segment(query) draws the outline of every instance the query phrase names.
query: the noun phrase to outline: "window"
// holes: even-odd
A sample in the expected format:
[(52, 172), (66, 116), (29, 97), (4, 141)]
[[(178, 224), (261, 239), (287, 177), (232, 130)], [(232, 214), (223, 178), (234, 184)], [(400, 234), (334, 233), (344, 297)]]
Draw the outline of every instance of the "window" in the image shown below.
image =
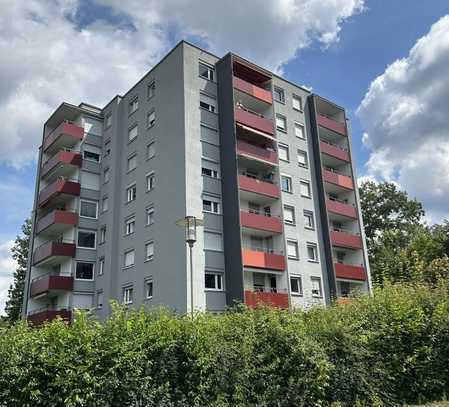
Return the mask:
[(301, 139), (305, 139), (305, 134), (304, 127), (303, 125), (299, 123), (295, 123), (294, 125), (295, 129), (295, 136)]
[(278, 87), (274, 87), (274, 99), (277, 101), (281, 103), (285, 103), (285, 94), (283, 89)]
[(285, 175), (281, 175), (281, 187), (282, 191), (287, 192), (292, 192), (292, 178), (289, 176)]
[(311, 197), (310, 183), (307, 181), (300, 181), (300, 190), (301, 196), (309, 198)]
[(148, 279), (146, 280), (145, 281), (145, 299), (151, 299), (153, 296), (153, 281), (152, 279)]
[(133, 217), (128, 219), (125, 222), (125, 235), (129, 235), (134, 233), (135, 231), (135, 218)]
[(285, 223), (294, 225), (295, 223), (295, 212), (294, 207), (290, 206), (284, 205), (284, 221)]
[(320, 277), (311, 277), (312, 292), (312, 296), (315, 297), (322, 297), (322, 294), (321, 281)]
[(100, 230), (100, 239), (99, 243), (102, 244), (106, 242), (106, 226), (103, 226)]
[(155, 142), (152, 142), (147, 145), (146, 154), (147, 159), (150, 159), (154, 157), (155, 155)]
[(156, 118), (155, 113), (155, 111), (154, 111), (147, 113), (147, 128), (154, 126)]
[(214, 113), (215, 111), (215, 106), (206, 102), (202, 101), (200, 101), (200, 106), (201, 108), (209, 111), (210, 112)]
[(199, 75), (204, 78), (208, 80), (213, 81), (214, 79), (214, 69), (202, 63), (199, 63)]
[(83, 151), (83, 156), (84, 160), (89, 161), (96, 162), (100, 162), (100, 154), (101, 153), (92, 151), (86, 150)]
[(106, 113), (105, 120), (105, 127), (107, 128), (111, 126), (112, 124), (112, 113), (108, 113), (107, 115)]
[(277, 114), (276, 115), (276, 127), (278, 130), (286, 132), (287, 131), (287, 127), (286, 120), (285, 116), (284, 116)]
[(133, 154), (132, 156), (128, 157), (127, 162), (127, 170), (128, 172), (134, 170), (137, 166), (137, 154)]
[(204, 249), (207, 250), (219, 251), (223, 251), (223, 246), (222, 235), (219, 233), (209, 232), (205, 231), (204, 234)]
[(215, 168), (219, 166), (216, 166), (211, 163), (203, 163), (202, 171), (202, 175), (205, 176), (214, 178), (218, 179), (219, 177), (219, 173), (217, 168)]
[(82, 230), (78, 230), (78, 236), (77, 245), (78, 247), (83, 248), (95, 249), (96, 245), (96, 233), (91, 231)]
[(80, 216), (88, 218), (97, 219), (98, 215), (98, 203), (93, 201), (80, 200)]
[(302, 99), (301, 97), (297, 95), (293, 95), (292, 98), (292, 105), (293, 109), (300, 111), (302, 111), (303, 110), (302, 105)]
[(303, 216), (304, 214), (304, 224), (305, 228), (310, 229), (314, 229), (314, 221), (313, 212), (305, 210), (304, 210)]
[(154, 224), (154, 207), (150, 207), (146, 209), (146, 225), (150, 225)]
[(103, 306), (104, 297), (103, 292), (97, 292), (97, 296), (96, 305), (98, 309), (101, 309)]
[(148, 261), (153, 259), (154, 257), (154, 242), (147, 242), (145, 245), (145, 261)]
[(138, 128), (137, 124), (136, 124), (128, 130), (128, 141), (130, 142), (136, 139), (138, 135)]
[(296, 241), (291, 240), (287, 240), (287, 255), (289, 259), (299, 259), (299, 255), (298, 244)]
[(150, 191), (154, 189), (155, 185), (155, 174), (153, 173), (151, 173), (146, 175), (146, 185), (147, 191)]
[(209, 199), (203, 199), (203, 211), (206, 212), (218, 214), (220, 213), (220, 205), (219, 201), (212, 198), (207, 198)]
[(94, 264), (89, 262), (77, 262), (76, 265), (75, 278), (78, 280), (93, 280), (94, 278)]
[(314, 262), (318, 262), (318, 254), (317, 245), (314, 243), (307, 243), (307, 248), (308, 260)]
[(99, 260), (98, 269), (98, 275), (103, 275), (104, 273), (105, 262), (105, 258), (103, 257), (102, 256)]
[(138, 102), (138, 97), (135, 97), (134, 99), (129, 102), (129, 114), (133, 113), (137, 110), (139, 105)]
[(104, 183), (105, 183), (109, 182), (110, 174), (110, 172), (108, 168), (106, 169), (104, 169), (103, 174), (103, 179)]
[(308, 163), (307, 154), (305, 151), (299, 150), (297, 152), (297, 157), (299, 167), (308, 168)]
[(288, 163), (289, 159), (289, 149), (288, 145), (280, 144), (278, 144), (278, 155), (280, 160), (287, 161)]
[(111, 143), (110, 139), (106, 141), (104, 145), (105, 152), (104, 155), (105, 157), (109, 155), (110, 155), (111, 151)]
[(208, 290), (222, 291), (223, 290), (223, 286), (222, 281), (223, 277), (221, 273), (214, 273), (206, 272), (205, 275), (205, 289)]
[(126, 189), (126, 202), (130, 202), (135, 200), (136, 198), (136, 184), (132, 185)]
[(124, 267), (126, 268), (131, 267), (134, 265), (135, 257), (135, 253), (134, 249), (130, 249), (124, 253)]
[(108, 197), (103, 197), (102, 204), (102, 211), (104, 212), (108, 210)]
[(127, 287), (123, 288), (123, 302), (125, 305), (132, 304), (133, 300), (133, 288), (131, 287)]
[(148, 99), (153, 97), (155, 94), (155, 81), (153, 81), (148, 85), (147, 90), (147, 95)]
[(303, 295), (302, 280), (300, 276), (291, 276), (290, 279), (290, 283), (291, 291), (292, 295)]

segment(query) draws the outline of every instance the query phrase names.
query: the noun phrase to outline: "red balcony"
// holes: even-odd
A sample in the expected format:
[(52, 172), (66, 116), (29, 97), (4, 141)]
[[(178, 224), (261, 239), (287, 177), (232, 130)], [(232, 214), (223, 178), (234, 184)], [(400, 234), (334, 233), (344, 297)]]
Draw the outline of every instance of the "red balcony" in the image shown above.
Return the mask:
[(353, 182), (351, 177), (333, 172), (326, 169), (323, 169), (323, 178), (325, 182), (328, 182), (346, 189), (352, 190), (354, 189)]
[(30, 297), (32, 298), (45, 293), (67, 291), (73, 291), (73, 276), (67, 276), (53, 275), (47, 274), (32, 280), (30, 290)]
[(76, 251), (76, 245), (72, 242), (48, 241), (40, 246), (34, 251), (32, 260), (34, 265), (54, 264), (59, 262), (63, 259), (71, 257), (71, 258), (75, 257)]
[(256, 179), (242, 175), (239, 175), (239, 185), (240, 189), (249, 192), (255, 193), (269, 197), (274, 198), (280, 198), (280, 191), (278, 186), (274, 184)]
[(275, 151), (271, 151), (267, 149), (259, 147), (241, 140), (237, 140), (237, 154), (262, 161), (273, 165), (277, 165), (278, 161), (277, 153)]
[(336, 277), (342, 279), (347, 279), (365, 281), (367, 278), (364, 266), (356, 266), (339, 263), (335, 263), (334, 266)]
[(58, 197), (71, 196), (80, 196), (80, 183), (72, 181), (68, 181), (64, 179), (60, 178), (50, 184), (41, 191), (40, 191), (38, 199), (38, 206), (43, 207), (47, 204), (53, 199)]
[(81, 127), (66, 121), (64, 121), (54, 130), (44, 138), (43, 145), (43, 152), (53, 152), (59, 150), (63, 148), (69, 148), (73, 147), (76, 143), (83, 139), (84, 135), (84, 129)]
[(68, 172), (75, 167), (81, 167), (82, 163), (82, 158), (80, 153), (67, 151), (60, 151), (43, 164), (41, 171), (41, 175), (44, 179), (51, 171), (55, 175), (60, 176), (67, 175)]
[(360, 236), (352, 233), (341, 231), (333, 230), (330, 232), (331, 242), (334, 246), (345, 247), (355, 249), (362, 249), (362, 240)]
[(337, 146), (324, 141), (320, 141), (320, 148), (321, 152), (330, 156), (346, 162), (350, 162), (349, 152)]
[(78, 214), (73, 212), (66, 211), (60, 210), (54, 210), (45, 216), (38, 220), (36, 226), (36, 233), (49, 234), (55, 234), (60, 235), (64, 231), (78, 223)]
[(243, 262), (243, 266), (248, 267), (263, 269), (275, 270), (284, 271), (286, 266), (285, 263), (285, 256), (281, 255), (247, 249), (243, 249), (242, 252)]
[(272, 96), (271, 92), (244, 80), (234, 76), (233, 80), (234, 88), (270, 104), (272, 104)]
[(59, 317), (63, 320), (67, 322), (71, 322), (72, 316), (72, 311), (68, 309), (50, 309), (45, 308), (34, 311), (27, 316), (27, 321), (31, 324), (35, 326), (39, 326), (45, 323), (45, 322), (49, 322)]
[(269, 136), (273, 136), (274, 130), (273, 121), (269, 119), (260, 116), (254, 113), (235, 107), (235, 121), (243, 125), (264, 133), (268, 134)]
[(318, 114), (317, 116), (317, 120), (318, 126), (320, 126), (345, 136), (347, 135), (346, 127), (345, 123), (341, 123), (337, 121), (326, 116), (325, 116)]
[(328, 212), (347, 217), (354, 219), (357, 219), (357, 211), (355, 207), (351, 205), (337, 201), (327, 199), (326, 204)]
[(259, 214), (242, 211), (241, 210), (240, 215), (241, 226), (247, 228), (255, 229), (278, 234), (281, 234), (283, 230), (282, 222), (280, 218), (274, 217), (266, 216)]
[(287, 293), (263, 292), (257, 292), (249, 291), (245, 290), (245, 304), (252, 308), (256, 308), (262, 306), (267, 306), (288, 309), (289, 305), (288, 295)]

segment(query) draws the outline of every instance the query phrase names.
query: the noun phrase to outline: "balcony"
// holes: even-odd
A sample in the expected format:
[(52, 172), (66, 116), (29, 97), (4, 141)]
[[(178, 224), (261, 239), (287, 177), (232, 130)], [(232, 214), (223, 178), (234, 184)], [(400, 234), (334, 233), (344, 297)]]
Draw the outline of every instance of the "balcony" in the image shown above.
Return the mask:
[(274, 131), (273, 121), (255, 113), (256, 112), (251, 112), (242, 108), (235, 107), (235, 119), (236, 123), (240, 123), (242, 125), (267, 134), (273, 137)]
[(82, 165), (82, 159), (81, 154), (77, 152), (63, 151), (59, 151), (42, 165), (41, 173), (41, 177), (44, 178), (50, 174), (50, 173), (54, 176), (66, 176), (76, 167), (80, 168)]
[(277, 234), (281, 234), (283, 230), (283, 225), (281, 219), (277, 217), (266, 216), (261, 214), (254, 213), (242, 211), (240, 213), (240, 218), (241, 226), (245, 228), (254, 229), (266, 232)]
[(272, 198), (276, 199), (280, 197), (280, 192), (279, 187), (275, 184), (257, 179), (249, 177), (243, 175), (239, 175), (239, 188), (245, 191), (262, 195)]
[(39, 265), (40, 266), (48, 264), (56, 264), (67, 258), (74, 258), (76, 253), (76, 244), (72, 241), (49, 241), (39, 246), (35, 251), (34, 250), (32, 261), (33, 266)]
[(235, 76), (234, 76), (233, 80), (234, 88), (238, 90), (263, 101), (267, 103), (272, 104), (272, 96), (271, 92)]
[(337, 121), (330, 117), (318, 114), (317, 115), (317, 122), (318, 126), (320, 126), (345, 136), (347, 135), (347, 132), (345, 123), (342, 123)]
[(51, 153), (64, 148), (70, 148), (74, 146), (83, 139), (84, 135), (84, 129), (81, 127), (67, 121), (63, 121), (60, 125), (45, 137), (43, 143), (43, 151), (47, 153)]
[(44, 294), (55, 293), (73, 290), (73, 276), (66, 276), (46, 274), (32, 280), (30, 288), (30, 297), (32, 298)]
[(64, 231), (77, 224), (78, 222), (78, 214), (73, 212), (66, 211), (60, 210), (54, 210), (49, 213), (37, 221), (36, 228), (36, 234), (40, 233), (44, 235), (60, 235)]
[(343, 202), (330, 199), (326, 199), (326, 204), (328, 212), (354, 219), (357, 219), (357, 211), (355, 207), (346, 203)]
[(31, 324), (35, 326), (39, 326), (46, 322), (49, 322), (59, 317), (63, 320), (67, 322), (71, 322), (72, 316), (72, 311), (68, 309), (62, 308), (42, 308), (29, 313), (27, 317), (27, 321)]
[(349, 152), (346, 150), (334, 144), (321, 140), (320, 143), (320, 147), (321, 153), (326, 154), (329, 156), (345, 162), (350, 162)]
[(242, 249), (243, 267), (248, 267), (260, 269), (266, 269), (273, 270), (284, 271), (286, 266), (285, 263), (285, 256), (280, 254), (269, 253), (267, 252), (249, 249)]
[(266, 163), (272, 165), (278, 165), (278, 159), (276, 151), (271, 151), (267, 149), (253, 145), (242, 140), (237, 140), (237, 154)]
[(359, 266), (349, 265), (341, 263), (334, 263), (334, 267), (336, 275), (336, 278), (356, 280), (365, 281), (367, 278), (364, 266)]
[(327, 169), (323, 168), (323, 177), (324, 181), (335, 185), (345, 189), (352, 190), (354, 189), (353, 182), (351, 177), (334, 172)]
[(64, 201), (64, 198), (68, 196), (71, 197), (80, 195), (80, 182), (70, 181), (63, 178), (59, 178), (40, 191), (38, 199), (38, 203), (39, 207), (43, 207), (49, 203), (52, 199), (58, 198), (58, 201)]
[(289, 303), (288, 294), (283, 292), (273, 292), (251, 291), (245, 290), (244, 294), (245, 298), (245, 304), (250, 307), (254, 308), (266, 306), (287, 309), (289, 308)]
[(362, 249), (362, 240), (360, 236), (356, 234), (346, 231), (339, 229), (331, 230), (330, 235), (332, 245), (354, 249)]

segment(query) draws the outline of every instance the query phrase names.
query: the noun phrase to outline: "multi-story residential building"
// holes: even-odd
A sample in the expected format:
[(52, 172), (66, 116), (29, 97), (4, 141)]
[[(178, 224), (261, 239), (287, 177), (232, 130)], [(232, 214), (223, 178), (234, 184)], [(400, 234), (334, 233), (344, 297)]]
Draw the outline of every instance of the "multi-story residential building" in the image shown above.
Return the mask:
[(195, 309), (219, 312), (239, 301), (254, 306), (260, 303), (284, 308), (328, 304), (335, 298), (348, 296), (352, 291), (369, 292), (369, 271), (348, 128), (344, 109), (234, 54), (228, 54), (221, 59), (186, 42), (180, 42), (171, 52), (123, 96), (116, 96), (102, 109), (83, 103), (78, 106), (62, 103), (45, 123), (39, 155), (29, 266), (25, 293), (24, 316), (35, 324), (59, 316), (70, 320), (74, 308), (91, 309), (101, 320), (110, 314), (110, 300), (134, 306), (166, 306), (181, 313), (190, 311), (189, 257), (183, 230), (174, 222), (187, 215), (204, 218), (204, 225), (193, 249), (193, 303)]

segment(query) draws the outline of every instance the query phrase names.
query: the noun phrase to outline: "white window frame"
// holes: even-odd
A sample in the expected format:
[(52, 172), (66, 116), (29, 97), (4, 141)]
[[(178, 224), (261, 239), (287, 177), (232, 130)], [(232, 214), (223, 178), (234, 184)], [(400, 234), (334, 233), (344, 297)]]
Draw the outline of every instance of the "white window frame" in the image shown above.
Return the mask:
[(155, 110), (151, 110), (151, 111), (147, 113), (146, 123), (148, 129), (153, 127), (155, 125), (156, 121), (156, 117)]
[[(78, 229), (77, 234), (76, 247), (78, 248), (90, 250), (96, 250), (97, 244), (97, 235), (96, 231), (94, 231), (86, 229)], [(79, 233), (82, 232), (86, 232), (94, 234), (94, 247), (89, 247), (79, 246)]]
[[(284, 89), (277, 86), (274, 86), (273, 89), (273, 97), (275, 101), (281, 103), (281, 104), (285, 104), (285, 91)], [(278, 100), (277, 95), (279, 95), (279, 99)]]
[[(132, 153), (132, 154), (128, 156), (127, 161), (127, 172), (130, 172), (136, 169), (137, 167), (137, 153)], [(130, 168), (129, 163), (130, 165), (131, 159), (132, 161), (133, 159), (135, 164), (134, 167)]]
[[(81, 218), (94, 219), (98, 219), (98, 203), (99, 202), (90, 200), (84, 199), (80, 199), (79, 215)], [(86, 216), (81, 214), (82, 206), (83, 201), (84, 203), (95, 204), (95, 217)]]
[[(221, 214), (221, 201), (217, 198), (207, 195), (203, 195), (203, 212), (205, 213), (209, 213), (218, 215)], [(211, 210), (206, 210), (204, 207), (205, 201), (210, 202), (211, 206)]]
[[(144, 248), (145, 250), (145, 262), (153, 260), (155, 255), (154, 248), (154, 241), (147, 241), (145, 244)], [(152, 247), (152, 253), (149, 257), (148, 252), (148, 248), (151, 247)]]
[[(293, 239), (287, 239), (286, 242), (287, 254), (287, 258), (293, 260), (299, 260), (299, 248), (298, 241)], [(295, 248), (296, 254), (297, 255), (290, 255), (288, 250), (289, 244), (293, 244), (296, 249)]]
[(127, 236), (131, 235), (135, 233), (136, 223), (135, 215), (130, 217), (128, 217), (125, 221), (125, 236)]
[[(223, 273), (208, 271), (205, 272), (205, 278), (207, 274), (208, 275), (213, 275), (214, 277), (214, 284), (215, 288), (209, 288), (205, 286), (205, 291), (213, 291), (217, 292), (224, 291), (224, 286), (223, 281), (224, 283)], [(218, 288), (219, 282), (220, 284), (220, 288)]]
[(224, 245), (223, 239), (223, 235), (222, 233), (209, 230), (204, 230), (204, 234), (206, 235), (206, 233), (211, 235), (215, 235), (220, 236), (220, 240), (221, 244), (219, 249), (214, 249), (216, 248), (210, 249), (212, 248), (206, 248), (206, 238), (204, 235), (204, 250), (207, 250), (217, 252), (223, 252), (224, 250), (223, 244)]
[[(307, 242), (306, 244), (307, 252), (307, 257), (309, 262), (318, 263), (319, 261), (318, 249), (318, 245), (315, 243), (311, 242)], [(309, 250), (310, 248), (313, 250), (314, 254), (314, 258), (310, 258), (309, 254)]]
[[(108, 196), (106, 196), (102, 198), (102, 212), (106, 212), (109, 208), (108, 206), (109, 202)], [(105, 204), (106, 201), (106, 206)]]
[[(323, 298), (322, 284), (321, 279), (320, 277), (312, 276), (311, 278), (311, 282), (312, 290), (311, 288), (312, 293), (312, 297), (317, 298)], [(319, 286), (319, 291), (318, 293), (314, 293), (313, 282), (316, 281), (317, 281)]]
[[(126, 203), (132, 202), (136, 200), (137, 196), (137, 190), (136, 183), (133, 183), (126, 188)], [(135, 192), (133, 193), (132, 191), (134, 188)]]
[[(294, 225), (296, 224), (295, 207), (291, 205), (284, 205), (284, 218), (284, 222), (289, 225)], [(292, 215), (292, 221), (287, 220), (287, 218), (285, 215), (287, 213), (289, 213), (289, 211)]]
[[(154, 282), (153, 278), (148, 278), (144, 280), (144, 298), (147, 300), (152, 299), (154, 295)], [(150, 284), (151, 286), (151, 295), (149, 295), (149, 291), (150, 291), (148, 288)]]
[[(94, 281), (95, 277), (95, 264), (94, 262), (81, 260), (77, 260), (75, 266), (75, 277), (74, 275), (75, 280), (82, 281)], [(80, 263), (88, 264), (92, 265), (92, 278), (81, 278), (77, 277), (77, 265)]]
[(206, 110), (207, 111), (211, 113), (216, 113), (216, 106), (215, 106), (210, 103), (203, 101), (200, 100), (200, 109)]
[(100, 257), (98, 263), (98, 271), (97, 275), (100, 276), (104, 274), (105, 261), (105, 257)]
[[(123, 268), (126, 269), (133, 267), (134, 267), (135, 263), (135, 249), (128, 249), (124, 251), (123, 262)], [(127, 254), (131, 253), (132, 251), (133, 253), (133, 263), (132, 263), (128, 265), (126, 263), (126, 258)]]
[(139, 103), (138, 96), (135, 96), (134, 98), (130, 100), (128, 107), (128, 111), (130, 115), (137, 111), (139, 108)]
[(106, 114), (105, 119), (105, 127), (106, 129), (112, 126), (112, 113), (110, 112)]
[[(84, 147), (83, 152), (83, 160), (96, 163), (100, 163), (101, 161), (101, 153), (98, 153), (91, 151), (88, 149), (86, 150)], [(90, 158), (86, 157), (86, 153), (90, 153), (93, 154), (98, 155), (98, 160), (97, 160)]]
[[(287, 144), (279, 143), (278, 144), (278, 158), (283, 161), (288, 162), (290, 162), (290, 158), (289, 147)], [(281, 158), (281, 151), (284, 151), (286, 155), (286, 158)]]
[[(289, 175), (285, 174), (281, 174), (281, 189), (283, 192), (292, 193), (293, 193), (293, 178)], [(290, 188), (288, 189), (284, 189), (283, 182), (283, 180), (284, 178), (288, 180), (288, 184)]]
[(146, 226), (149, 226), (155, 223), (154, 214), (155, 214), (155, 210), (153, 204), (145, 209), (146, 222)]
[(106, 241), (106, 233), (107, 229), (106, 226), (102, 226), (100, 229), (100, 235), (99, 244), (104, 244)]
[[(138, 125), (137, 123), (128, 128), (128, 141), (129, 143), (137, 139), (138, 137)], [(131, 135), (135, 128), (135, 134), (132, 138)]]
[[(309, 181), (305, 180), (300, 180), (300, 193), (302, 197), (307, 198), (312, 198), (312, 196), (311, 185)], [(308, 189), (308, 194), (304, 194), (303, 191), (302, 187), (304, 186), (307, 185)]]
[[(314, 213), (313, 212), (308, 210), (304, 210), (303, 212), (304, 222), (304, 226), (306, 229), (313, 230), (315, 229)], [(311, 222), (306, 222), (305, 220), (306, 216), (309, 219), (311, 219)], [(311, 223), (311, 227), (309, 224), (307, 223)]]
[[(302, 140), (306, 140), (305, 128), (304, 124), (297, 122), (294, 123), (295, 131), (295, 136), (300, 139)], [(297, 133), (297, 128), (301, 128), (302, 130), (301, 134), (303, 135), (301, 136), (300, 137)]]
[[(297, 111), (302, 112), (303, 112), (303, 106), (302, 97), (298, 95), (294, 94), (292, 96), (292, 108)], [(295, 106), (295, 101), (296, 99), (299, 103), (299, 108)]]
[(129, 305), (133, 303), (133, 286), (126, 286), (124, 287), (123, 288), (123, 304), (125, 305)]
[[(297, 161), (299, 166), (303, 168), (308, 169), (309, 165), (308, 160), (308, 155), (306, 151), (299, 149), (297, 151)], [(304, 164), (300, 162), (299, 157), (300, 156), (302, 156), (304, 159)]]
[(155, 96), (156, 87), (155, 80), (152, 80), (147, 86), (147, 99), (150, 99)]
[(103, 182), (104, 184), (109, 182), (110, 178), (110, 170), (111, 169), (107, 168), (103, 170)]
[[(303, 296), (303, 286), (302, 277), (299, 275), (290, 275), (290, 289), (291, 295), (296, 296)], [(292, 285), (292, 281), (293, 279), (296, 280), (298, 280), (298, 283), (299, 291), (293, 291)]]
[[(154, 158), (156, 154), (155, 145), (156, 144), (155, 141), (151, 141), (151, 142), (147, 144), (146, 151), (146, 156), (147, 160)], [(150, 156), (151, 147), (153, 147), (153, 152)]]
[[(281, 114), (276, 114), (275, 121), (276, 125), (276, 129), (283, 132), (287, 132), (287, 120), (286, 116), (285, 116)], [(284, 123), (284, 127), (278, 125), (278, 119), (282, 121)]]
[[(145, 175), (146, 185), (146, 191), (148, 192), (154, 190), (155, 186), (156, 177), (155, 176), (155, 172), (153, 171)], [(151, 183), (148, 181), (152, 180)]]
[[(199, 64), (199, 76), (204, 79), (214, 82), (214, 77), (215, 69), (207, 64), (200, 61)], [(201, 74), (201, 66), (202, 66), (206, 69), (207, 75), (205, 76)]]

